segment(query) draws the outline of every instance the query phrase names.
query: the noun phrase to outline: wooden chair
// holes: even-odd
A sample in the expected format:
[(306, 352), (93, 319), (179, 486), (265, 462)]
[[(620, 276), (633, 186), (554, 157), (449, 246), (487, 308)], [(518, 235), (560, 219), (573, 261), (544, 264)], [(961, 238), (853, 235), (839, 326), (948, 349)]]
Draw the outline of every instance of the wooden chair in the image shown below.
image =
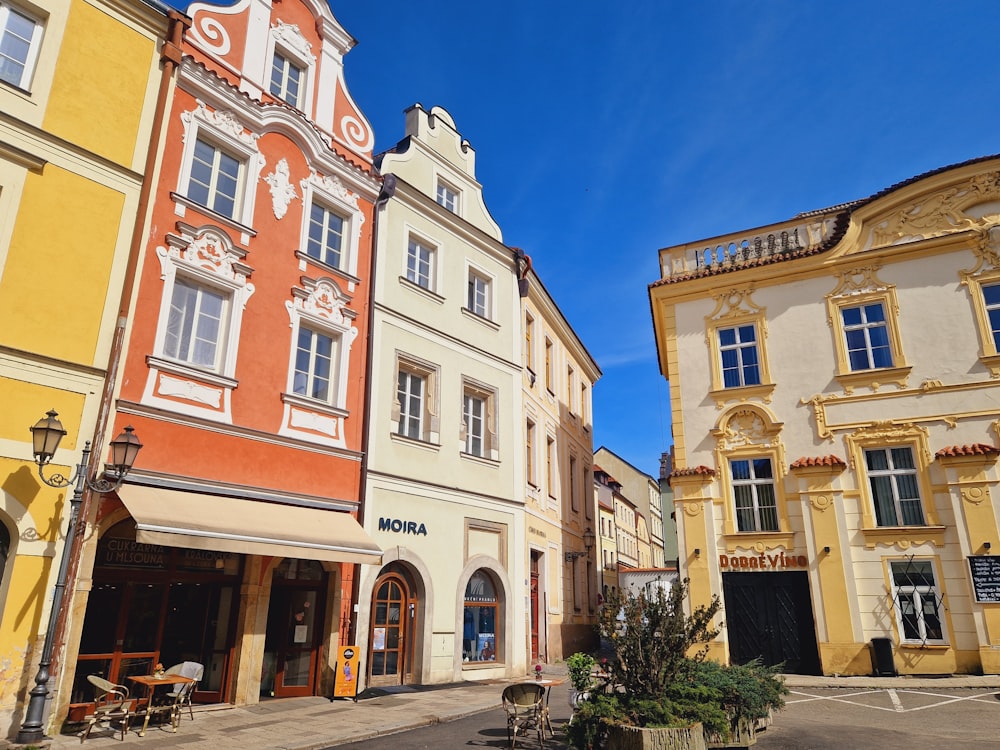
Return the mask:
[(534, 683), (518, 683), (507, 686), (502, 692), (502, 701), (507, 720), (508, 739), (511, 750), (515, 749), (516, 739), (519, 734), (526, 736), (533, 731), (537, 734), (539, 748), (544, 747), (545, 715), (545, 687)]
[(95, 687), (95, 706), (94, 713), (85, 719), (88, 723), (81, 736), (81, 743), (89, 737), (91, 731), (95, 724), (106, 722), (110, 726), (112, 722), (116, 721), (120, 722), (122, 742), (124, 740), (132, 713), (134, 701), (129, 697), (129, 691), (127, 687), (122, 685), (117, 685), (97, 675), (88, 675), (87, 680)]

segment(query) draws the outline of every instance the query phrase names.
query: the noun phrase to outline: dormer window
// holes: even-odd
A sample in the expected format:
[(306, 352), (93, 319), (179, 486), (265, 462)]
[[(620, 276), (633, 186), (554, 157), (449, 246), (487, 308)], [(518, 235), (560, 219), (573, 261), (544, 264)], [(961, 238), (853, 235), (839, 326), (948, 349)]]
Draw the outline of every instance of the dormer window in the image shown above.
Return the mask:
[(301, 98), (305, 74), (304, 70), (276, 49), (273, 56), (269, 89), (271, 94), (283, 100), (291, 106), (301, 109)]
[(454, 213), (458, 213), (459, 207), (459, 194), (458, 190), (440, 179), (437, 185), (436, 200), (441, 206)]

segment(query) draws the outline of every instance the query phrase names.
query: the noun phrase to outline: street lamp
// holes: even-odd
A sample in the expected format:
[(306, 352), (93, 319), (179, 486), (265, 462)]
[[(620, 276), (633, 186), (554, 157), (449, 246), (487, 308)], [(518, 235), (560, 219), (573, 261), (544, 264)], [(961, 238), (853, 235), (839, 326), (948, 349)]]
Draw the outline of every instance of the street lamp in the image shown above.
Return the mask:
[(578, 558), (586, 556), (589, 557), (590, 550), (593, 548), (595, 541), (595, 535), (589, 525), (584, 532), (583, 536), (583, 540), (585, 551), (570, 551), (564, 553), (564, 558), (566, 562), (573, 562)]
[(81, 460), (71, 478), (56, 472), (47, 478), (43, 470), (54, 455), (63, 436), (67, 434), (54, 410), (50, 411), (31, 428), (34, 459), (38, 467), (38, 475), (45, 484), (59, 489), (75, 485), (71, 496), (69, 522), (56, 582), (45, 639), (34, 686), (31, 691), (25, 718), (17, 735), (17, 742), (23, 744), (39, 742), (44, 736), (43, 722), (55, 633), (60, 616), (72, 548), (72, 537), (85, 488), (101, 494), (117, 490), (130, 470), (142, 445), (130, 425), (110, 443), (111, 461), (102, 476), (90, 479), (86, 476), (92, 445), (88, 440), (83, 448)]

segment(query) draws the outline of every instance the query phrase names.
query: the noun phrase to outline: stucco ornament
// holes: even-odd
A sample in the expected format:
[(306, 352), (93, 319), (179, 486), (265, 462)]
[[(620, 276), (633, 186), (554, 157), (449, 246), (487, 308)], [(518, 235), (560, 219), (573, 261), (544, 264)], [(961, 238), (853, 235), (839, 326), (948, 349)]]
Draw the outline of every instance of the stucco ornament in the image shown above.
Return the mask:
[(290, 202), (298, 197), (296, 191), (289, 178), (290, 170), (286, 159), (282, 159), (275, 165), (275, 171), (264, 178), (270, 187), (270, 192), (272, 200), (272, 209), (276, 218), (280, 220), (286, 215)]
[(191, 29), (190, 33), (195, 40), (199, 42), (210, 51), (222, 56), (229, 53), (232, 47), (231, 41), (227, 31), (217, 18), (196, 14), (196, 18)]
[(225, 110), (210, 110), (202, 100), (196, 100), (197, 107), (195, 110), (182, 113), (181, 118), (185, 125), (184, 132), (184, 141), (186, 142), (190, 129), (191, 122), (195, 119), (200, 120), (251, 148), (256, 149), (257, 134), (247, 133), (244, 126), (233, 111)]
[(280, 44), (293, 53), (302, 61), (307, 61), (311, 64), (315, 62), (316, 57), (312, 53), (312, 44), (303, 36), (297, 24), (287, 24), (279, 19), (272, 28), (272, 35)]

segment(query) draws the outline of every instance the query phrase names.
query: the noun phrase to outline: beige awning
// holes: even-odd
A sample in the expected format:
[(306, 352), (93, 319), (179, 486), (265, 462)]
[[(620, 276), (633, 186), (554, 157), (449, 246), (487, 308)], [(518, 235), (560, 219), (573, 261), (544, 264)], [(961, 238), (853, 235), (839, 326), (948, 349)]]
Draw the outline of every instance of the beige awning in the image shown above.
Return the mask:
[(123, 485), (117, 492), (137, 524), (137, 542), (196, 549), (352, 563), (380, 564), (382, 551), (352, 516), (346, 512), (137, 485)]

